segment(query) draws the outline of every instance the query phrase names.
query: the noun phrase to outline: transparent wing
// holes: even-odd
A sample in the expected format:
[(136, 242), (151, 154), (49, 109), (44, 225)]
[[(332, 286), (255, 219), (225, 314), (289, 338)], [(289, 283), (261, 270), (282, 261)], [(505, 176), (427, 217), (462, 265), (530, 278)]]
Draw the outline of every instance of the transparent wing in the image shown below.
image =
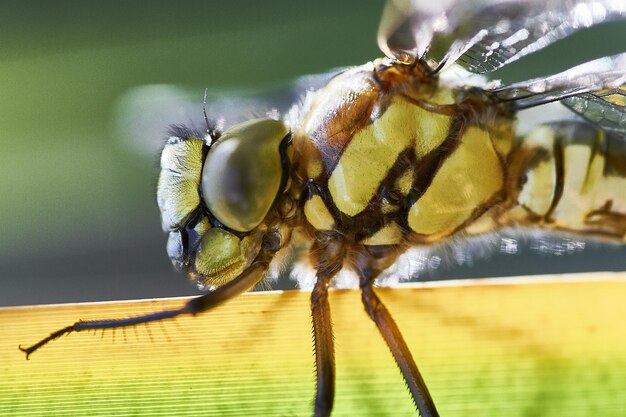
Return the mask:
[(512, 110), (519, 110), (581, 94), (607, 89), (618, 88), (626, 83), (626, 52), (611, 56), (598, 59), (576, 66), (565, 71), (551, 76), (538, 78), (505, 86), (490, 90), (501, 102), (508, 102)]
[(489, 90), (500, 101), (508, 105), (511, 110), (517, 111), (559, 100), (575, 112), (604, 129), (626, 137), (626, 53), (611, 56), (594, 60), (549, 77), (535, 79)]
[(437, 1), (418, 0), (388, 0), (378, 32), (378, 45), (389, 58), (406, 63), (421, 61), (434, 71), (456, 62), (469, 71), (476, 73), (490, 72), (544, 47), (577, 31), (597, 24), (626, 18), (626, 1), (622, 0), (444, 0)]
[(607, 89), (571, 97), (563, 100), (563, 104), (593, 123), (599, 126), (606, 131), (613, 132), (626, 138), (626, 84), (617, 88)]

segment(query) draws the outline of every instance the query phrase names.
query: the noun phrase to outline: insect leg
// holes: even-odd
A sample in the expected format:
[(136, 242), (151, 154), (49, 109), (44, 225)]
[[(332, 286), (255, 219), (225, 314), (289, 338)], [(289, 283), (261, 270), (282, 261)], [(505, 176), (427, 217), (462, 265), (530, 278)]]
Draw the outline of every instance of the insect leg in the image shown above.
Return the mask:
[(263, 279), (268, 268), (269, 261), (264, 259), (255, 261), (239, 276), (227, 283), (205, 294), (190, 300), (182, 307), (178, 309), (162, 311), (129, 318), (108, 320), (80, 321), (57, 331), (28, 348), (19, 347), (19, 349), (26, 353), (26, 357), (53, 340), (70, 333), (93, 329), (117, 328), (137, 325), (138, 324), (174, 318), (180, 315), (189, 314), (195, 315), (215, 307), (224, 302), (250, 289)]
[(334, 274), (328, 273), (318, 273), (317, 280), (311, 295), (311, 303), (313, 327), (313, 333), (315, 356), (317, 386), (314, 407), (314, 417), (322, 417), (329, 416), (332, 410), (334, 400), (335, 384), (335, 371), (334, 344), (330, 308), (328, 300), (328, 289), (330, 280)]
[(435, 417), (439, 416), (433, 401), (424, 381), (406, 344), (394, 320), (382, 302), (375, 293), (373, 289), (371, 280), (366, 280), (362, 284), (362, 301), (367, 312), (371, 318), (376, 324), (402, 373), (408, 387), (413, 397), (415, 403), (422, 417)]

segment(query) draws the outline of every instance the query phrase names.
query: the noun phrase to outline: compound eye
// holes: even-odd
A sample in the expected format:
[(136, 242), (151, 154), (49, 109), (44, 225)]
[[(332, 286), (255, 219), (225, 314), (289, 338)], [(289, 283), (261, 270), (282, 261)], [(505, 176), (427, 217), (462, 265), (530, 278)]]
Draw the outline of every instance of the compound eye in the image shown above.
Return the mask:
[(227, 130), (209, 150), (203, 169), (201, 188), (204, 201), (208, 209), (219, 221), (232, 230), (243, 232), (250, 231), (261, 223), (269, 211), (279, 191), (283, 175), (282, 158), (279, 147), (290, 131), (283, 122), (269, 119), (256, 119), (235, 126)]

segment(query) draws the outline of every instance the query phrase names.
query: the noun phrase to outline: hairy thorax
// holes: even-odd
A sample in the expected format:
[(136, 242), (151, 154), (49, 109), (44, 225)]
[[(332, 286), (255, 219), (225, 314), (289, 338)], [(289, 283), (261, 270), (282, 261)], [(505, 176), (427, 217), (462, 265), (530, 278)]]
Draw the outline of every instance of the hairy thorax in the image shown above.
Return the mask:
[(488, 212), (507, 202), (505, 160), (513, 145), (512, 117), (490, 102), (488, 98), (472, 90), (453, 89), (438, 85), (438, 80), (415, 67), (372, 63), (343, 73), (332, 79), (328, 85), (311, 96), (301, 117), (299, 129), (294, 132), (291, 156), (292, 168), (292, 194), (302, 209), (302, 226), (312, 236), (339, 235), (350, 249), (364, 248), (370, 251), (384, 247), (394, 248), (394, 252), (411, 244), (436, 242), (458, 231), (469, 228)]

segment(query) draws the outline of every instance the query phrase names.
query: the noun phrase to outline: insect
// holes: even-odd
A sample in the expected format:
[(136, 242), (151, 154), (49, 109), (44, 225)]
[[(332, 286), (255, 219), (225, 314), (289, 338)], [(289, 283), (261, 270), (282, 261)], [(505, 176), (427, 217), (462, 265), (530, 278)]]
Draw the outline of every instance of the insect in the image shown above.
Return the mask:
[[(121, 327), (207, 311), (259, 284), (273, 265), (297, 247), (316, 275), (311, 300), (317, 380), (313, 415), (329, 416), (333, 408), (335, 368), (328, 290), (340, 270), (351, 269), (360, 288), (365, 311), (377, 325), (401, 371), (419, 412), (424, 416), (438, 416), (436, 405), (394, 320), (376, 294), (374, 282), (410, 248), (493, 232), (508, 227), (531, 227), (584, 234), (624, 243), (626, 232), (626, 53), (595, 60), (550, 77), (502, 86), (469, 75), (490, 72), (585, 27), (626, 17), (626, 3), (617, 1), (523, 1), (486, 0), (479, 2), (446, 2), (441, 6), (415, 1), (389, 1), (383, 16), (377, 40), (386, 57), (336, 74), (326, 85), (310, 93), (283, 118), (252, 119), (220, 131), (211, 127), (204, 131), (175, 126), (163, 149), (157, 197), (164, 229), (169, 234), (167, 250), (173, 264), (209, 290), (178, 309), (126, 319), (78, 322), (57, 331), (23, 351), (28, 355), (65, 333), (90, 329)], [(525, 134), (516, 132), (516, 112), (559, 100), (573, 110), (571, 119), (540, 124)]]

